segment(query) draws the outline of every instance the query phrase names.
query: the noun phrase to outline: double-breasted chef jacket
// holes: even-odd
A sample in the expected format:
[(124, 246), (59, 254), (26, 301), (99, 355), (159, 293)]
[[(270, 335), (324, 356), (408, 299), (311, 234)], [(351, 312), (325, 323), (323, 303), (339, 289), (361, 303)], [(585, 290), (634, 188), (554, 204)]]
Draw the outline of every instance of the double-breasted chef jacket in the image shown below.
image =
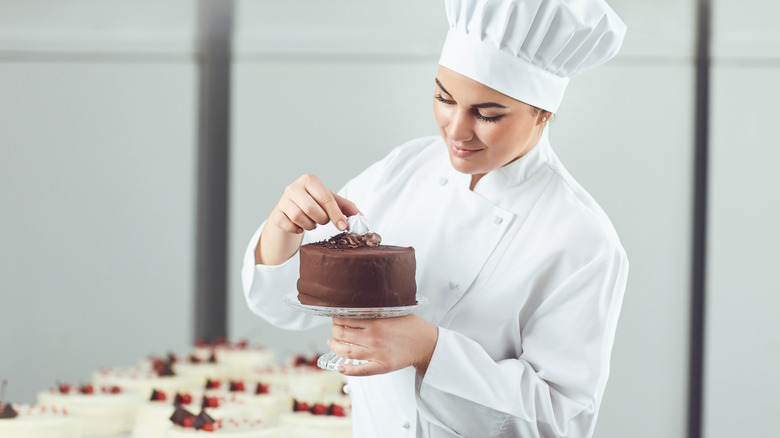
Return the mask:
[[(412, 367), (383, 375), (348, 378), (353, 402), (353, 429), (355, 438), (384, 437), (591, 437), (609, 372), (609, 360), (627, 278), (628, 260), (613, 227), (602, 209), (568, 173), (550, 147), (546, 128), (537, 144), (523, 157), (487, 174), (469, 191), (470, 175), (458, 173), (451, 165), (442, 137), (423, 137), (404, 144), (348, 182), (339, 193), (355, 203), (387, 245), (414, 246), (416, 255), (418, 293), (430, 300), (416, 313), (439, 328), (438, 341), (425, 376), (419, 376)], [(331, 320), (293, 310), (282, 301), (284, 296), (295, 292), (300, 262), (297, 254), (280, 266), (254, 265), (254, 250), (262, 230), (260, 226), (248, 245), (242, 272), (244, 291), (250, 309), (277, 327), (304, 330)], [(339, 232), (330, 224), (305, 233), (304, 244), (324, 239)]]

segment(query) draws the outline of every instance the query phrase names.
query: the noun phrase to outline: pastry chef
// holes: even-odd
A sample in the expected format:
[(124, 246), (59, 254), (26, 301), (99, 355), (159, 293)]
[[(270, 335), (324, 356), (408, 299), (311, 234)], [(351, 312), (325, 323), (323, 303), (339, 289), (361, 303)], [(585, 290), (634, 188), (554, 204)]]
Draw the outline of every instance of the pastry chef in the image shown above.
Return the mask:
[(609, 372), (610, 356), (627, 277), (628, 260), (612, 224), (597, 203), (568, 173), (548, 142), (548, 122), (558, 109), (570, 77), (610, 60), (620, 47), (626, 26), (603, 0), (445, 0), (449, 28), (436, 77), (432, 78), (434, 115), (442, 135), (415, 139), (398, 147), (333, 193), (313, 175), (305, 175), (288, 186), (266, 221), (249, 242), (242, 273), (245, 296), (252, 311), (281, 328), (305, 329), (331, 321), (292, 309), (281, 300), (285, 295), (296, 292), (299, 264), (297, 253), (300, 244), (322, 240), (346, 228), (346, 217), (362, 212), (387, 244), (416, 248), (418, 293), (430, 299), (415, 315), (382, 319), (332, 319), (329, 347), (342, 357), (369, 361), (359, 365), (344, 365), (338, 370), (350, 378), (355, 437), (591, 437)]

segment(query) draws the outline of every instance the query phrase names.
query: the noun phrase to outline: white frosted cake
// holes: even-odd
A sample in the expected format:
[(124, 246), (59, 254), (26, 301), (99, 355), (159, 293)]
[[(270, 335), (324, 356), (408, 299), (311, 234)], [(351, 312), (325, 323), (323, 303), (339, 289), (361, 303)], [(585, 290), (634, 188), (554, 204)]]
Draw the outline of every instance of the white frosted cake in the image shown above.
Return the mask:
[(234, 417), (219, 419), (213, 418), (204, 409), (197, 415), (182, 407), (178, 407), (169, 420), (174, 424), (165, 434), (164, 438), (171, 438), (201, 436), (205, 434), (212, 436), (238, 438), (271, 438), (276, 437), (283, 438), (281, 431), (277, 426), (250, 415), (242, 415)]
[(130, 432), (134, 424), (136, 412), (142, 401), (140, 394), (136, 392), (124, 392), (118, 387), (95, 387), (89, 384), (78, 387), (66, 384), (59, 384), (57, 388), (54, 388), (38, 393), (37, 397), (38, 405), (46, 408), (63, 410), (82, 419), (84, 436), (112, 436)]
[(295, 400), (293, 411), (282, 415), (280, 419), (280, 423), (287, 438), (306, 438), (314, 436), (321, 438), (352, 438), (351, 399), (347, 396), (321, 398), (317, 401), (303, 401)]
[(143, 370), (139, 367), (117, 367), (119, 368), (101, 369), (92, 374), (92, 383), (95, 387), (110, 386), (118, 386), (128, 392), (134, 391), (140, 393), (142, 398), (147, 399), (151, 396), (153, 389), (157, 389), (173, 393), (179, 390), (183, 390), (192, 386), (192, 381), (190, 377), (179, 375), (161, 375), (156, 371)]
[(72, 416), (66, 411), (38, 406), (31, 404), (12, 404), (8, 405), (0, 405), (0, 437), (6, 438), (83, 438), (82, 422), (79, 418)]
[(221, 382), (215, 385), (213, 381), (212, 384), (206, 391), (207, 394), (211, 394), (213, 390), (217, 393), (228, 394), (236, 400), (256, 408), (256, 414), (257, 418), (270, 422), (278, 420), (280, 415), (285, 412), (289, 412), (292, 408), (292, 398), (282, 387), (259, 382), (236, 380)]
[(191, 412), (200, 412), (203, 403), (203, 396), (207, 397), (205, 411), (212, 417), (216, 419), (246, 415), (254, 412), (254, 408), (230, 396), (210, 394), (206, 395), (205, 391), (201, 389), (194, 389), (173, 394), (160, 396), (161, 392), (155, 392), (157, 399), (146, 402), (139, 408), (132, 434), (132, 438), (163, 438), (167, 430), (171, 429), (173, 425), (170, 419), (175, 410), (177, 404)]
[(234, 379), (246, 379), (250, 371), (257, 367), (275, 366), (277, 360), (276, 355), (273, 351), (262, 347), (254, 346), (249, 346), (247, 341), (243, 341), (233, 344), (222, 342), (218, 342), (214, 344), (207, 344), (203, 342), (198, 342), (190, 355), (200, 358), (204, 360), (213, 356), (217, 362), (223, 364), (229, 369), (229, 373), (227, 377)]
[(309, 360), (297, 355), (287, 364), (278, 366), (253, 369), (246, 380), (267, 383), (279, 387), (293, 398), (304, 400), (315, 400), (327, 395), (343, 395), (343, 388), (346, 383), (346, 378), (339, 373), (323, 370), (316, 366), (316, 358)]

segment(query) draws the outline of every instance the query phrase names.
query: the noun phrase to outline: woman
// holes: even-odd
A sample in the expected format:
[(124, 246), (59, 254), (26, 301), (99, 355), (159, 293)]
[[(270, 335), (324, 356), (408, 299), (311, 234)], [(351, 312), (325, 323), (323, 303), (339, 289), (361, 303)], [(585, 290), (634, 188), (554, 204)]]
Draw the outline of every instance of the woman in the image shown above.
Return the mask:
[(454, 0), (446, 2), (450, 27), (435, 80), (434, 113), (442, 135), (417, 139), (399, 147), (332, 194), (315, 176), (305, 175), (289, 185), (268, 219), (249, 243), (242, 274), (247, 302), (253, 311), (279, 327), (303, 329), (322, 323), (322, 319), (288, 309), (280, 298), (294, 291), (298, 273), (297, 249), (303, 243), (321, 240), (346, 228), (346, 217), (362, 212), (387, 244), (416, 247), (418, 292), (431, 301), (416, 314), (398, 318), (366, 320), (333, 319), (330, 347), (339, 356), (369, 361), (360, 365), (344, 365), (338, 370), (350, 378), (355, 436), (484, 437), (591, 437), (609, 370), (609, 359), (627, 275), (627, 257), (610, 222), (592, 198), (572, 179), (548, 145), (547, 124), (560, 103), (569, 76), (609, 60), (619, 49), (625, 27), (603, 1), (527, 0)]

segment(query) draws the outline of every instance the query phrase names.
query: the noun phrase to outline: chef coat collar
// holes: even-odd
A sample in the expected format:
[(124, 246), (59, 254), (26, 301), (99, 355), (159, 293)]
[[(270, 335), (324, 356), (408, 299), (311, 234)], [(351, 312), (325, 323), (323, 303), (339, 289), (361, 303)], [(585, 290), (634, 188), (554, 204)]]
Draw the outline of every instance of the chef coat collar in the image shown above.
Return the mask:
[[(545, 127), (536, 145), (524, 155), (516, 160), (504, 166), (494, 170), (483, 176), (474, 188), (474, 193), (484, 196), (496, 191), (518, 186), (530, 178), (542, 167), (550, 160), (550, 149), (547, 126)], [(461, 175), (457, 180), (463, 180), (467, 189), (470, 182), (470, 175), (462, 174), (456, 171), (453, 167), (452, 171)]]

